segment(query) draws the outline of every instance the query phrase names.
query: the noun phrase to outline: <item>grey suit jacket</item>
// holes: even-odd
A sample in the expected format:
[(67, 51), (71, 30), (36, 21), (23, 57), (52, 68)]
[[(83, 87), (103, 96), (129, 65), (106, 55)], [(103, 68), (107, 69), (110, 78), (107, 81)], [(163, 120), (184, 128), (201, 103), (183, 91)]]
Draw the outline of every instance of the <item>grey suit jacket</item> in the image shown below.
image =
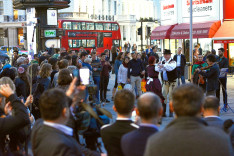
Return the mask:
[(217, 128), (208, 126), (204, 121), (198, 118), (192, 117), (179, 117), (173, 121), (168, 125), (164, 131), (157, 133), (149, 138), (144, 156), (157, 156), (155, 155), (162, 156), (233, 156), (233, 150), (231, 144), (230, 138), (228, 136), (224, 131)]
[(223, 129), (223, 127), (224, 121), (217, 117), (207, 117), (203, 119), (207, 122), (207, 124), (210, 126), (216, 127), (222, 129)]

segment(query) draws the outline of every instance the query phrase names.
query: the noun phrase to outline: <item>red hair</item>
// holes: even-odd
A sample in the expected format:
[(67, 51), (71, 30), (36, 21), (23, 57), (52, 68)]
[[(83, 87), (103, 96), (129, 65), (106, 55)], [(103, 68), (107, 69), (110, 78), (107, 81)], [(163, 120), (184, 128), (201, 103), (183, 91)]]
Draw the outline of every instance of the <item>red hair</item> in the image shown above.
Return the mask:
[(148, 60), (149, 65), (153, 65), (155, 60), (156, 60), (155, 56), (150, 56)]

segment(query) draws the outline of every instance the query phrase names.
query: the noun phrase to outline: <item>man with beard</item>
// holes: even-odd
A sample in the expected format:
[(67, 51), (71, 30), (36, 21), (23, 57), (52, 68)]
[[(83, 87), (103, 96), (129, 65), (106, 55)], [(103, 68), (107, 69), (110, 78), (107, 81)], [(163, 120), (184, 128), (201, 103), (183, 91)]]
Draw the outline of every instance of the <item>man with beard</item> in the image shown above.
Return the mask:
[(227, 80), (227, 72), (224, 71), (228, 69), (228, 59), (224, 57), (224, 48), (219, 48), (218, 50), (219, 56), (218, 60), (219, 64), (220, 72), (221, 73), (219, 77), (218, 87), (216, 91), (216, 96), (220, 101), (220, 87), (222, 88), (223, 96), (223, 101), (225, 109), (227, 106), (227, 94), (226, 90)]

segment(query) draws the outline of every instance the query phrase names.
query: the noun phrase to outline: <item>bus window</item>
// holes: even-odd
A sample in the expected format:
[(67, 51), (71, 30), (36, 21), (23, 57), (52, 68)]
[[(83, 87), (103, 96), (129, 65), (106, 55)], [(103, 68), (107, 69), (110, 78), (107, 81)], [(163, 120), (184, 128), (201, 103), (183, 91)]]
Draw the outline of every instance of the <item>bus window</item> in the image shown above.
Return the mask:
[(68, 40), (68, 44), (71, 49), (72, 47), (72, 40)]
[(86, 23), (87, 29), (88, 30), (94, 30), (94, 23)]
[(112, 24), (112, 31), (117, 31), (119, 28), (117, 24)]
[(81, 23), (79, 22), (72, 22), (73, 28), (73, 30), (81, 30)]
[(82, 40), (82, 45), (83, 47), (87, 47), (86, 42), (86, 40)]
[(103, 30), (103, 23), (95, 23), (95, 30)]
[(98, 34), (97, 43), (98, 48), (99, 47), (103, 47), (103, 32), (99, 32)]
[(104, 30), (111, 30), (111, 23), (103, 23), (104, 27)]
[(113, 45), (117, 47), (120, 47), (120, 40), (113, 40)]
[(81, 23), (82, 27), (82, 30), (86, 30), (86, 23), (84, 22)]
[(73, 48), (79, 48), (81, 45), (81, 40), (73, 40)]
[(87, 40), (87, 46), (88, 48), (93, 47), (95, 47), (95, 40)]
[(63, 22), (63, 29), (66, 29), (71, 30), (71, 22)]

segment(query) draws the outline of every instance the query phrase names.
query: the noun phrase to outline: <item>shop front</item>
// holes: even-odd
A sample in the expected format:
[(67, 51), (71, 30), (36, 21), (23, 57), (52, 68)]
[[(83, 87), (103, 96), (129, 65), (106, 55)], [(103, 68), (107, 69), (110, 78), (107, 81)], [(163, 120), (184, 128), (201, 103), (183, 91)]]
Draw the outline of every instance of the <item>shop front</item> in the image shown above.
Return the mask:
[[(221, 24), (221, 21), (208, 21), (210, 22), (194, 23), (193, 26), (193, 48), (198, 43), (200, 43), (200, 48), (202, 49), (202, 53), (204, 56), (207, 52), (212, 50), (212, 38), (219, 28)], [(172, 29), (170, 37), (172, 39), (177, 39), (182, 40), (182, 41), (184, 44), (184, 53), (186, 57), (186, 59), (189, 59), (189, 40), (190, 24), (188, 23), (183, 23), (177, 25)]]
[(214, 46), (219, 47), (219, 48), (222, 47), (225, 49), (225, 58), (226, 56), (229, 60), (229, 66), (233, 68), (234, 68), (234, 28), (234, 21), (224, 21), (222, 25), (213, 38), (214, 42)]

